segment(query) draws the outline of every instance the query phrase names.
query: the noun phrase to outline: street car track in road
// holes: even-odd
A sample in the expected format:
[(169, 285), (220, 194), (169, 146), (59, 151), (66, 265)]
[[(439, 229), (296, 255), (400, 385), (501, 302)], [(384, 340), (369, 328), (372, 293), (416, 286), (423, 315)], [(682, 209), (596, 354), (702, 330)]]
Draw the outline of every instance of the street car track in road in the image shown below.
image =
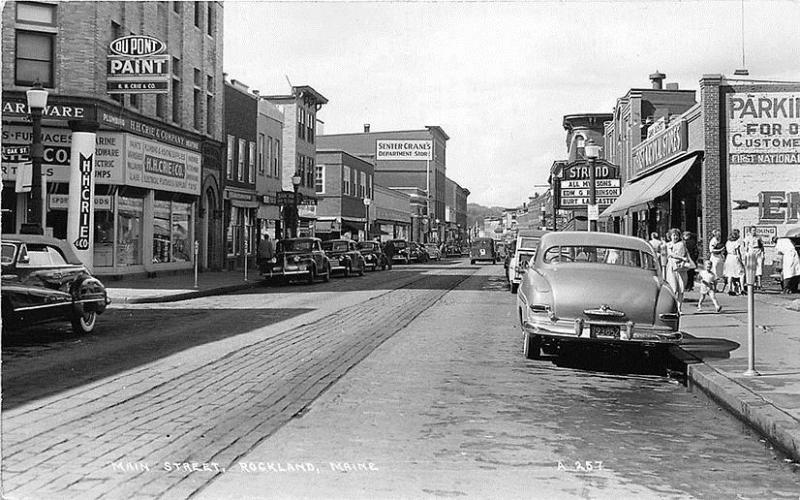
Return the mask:
[[(74, 483), (57, 482), (45, 485), (49, 494), (72, 495), (71, 485), (107, 477), (112, 461), (147, 462), (155, 469), (161, 463), (192, 460), (230, 465), (294, 416), (301, 414), (313, 400), (377, 347), (475, 272), (458, 266), (439, 272), (406, 277), (403, 285), (315, 320), (276, 332), (242, 348), (220, 353), (213, 361), (186, 370), (168, 359), (123, 374), (6, 412), (4, 424), (9, 436), (4, 444), (7, 464), (16, 464), (34, 444), (59, 445), (59, 454), (43, 458), (41, 464), (74, 477)], [(136, 494), (157, 495), (196, 491), (214, 477), (208, 474), (170, 473), (158, 469), (113, 476), (111, 483), (98, 484), (100, 494), (112, 494), (117, 497)], [(39, 468), (11, 466), (14, 474), (6, 474), (7, 493), (24, 496), (32, 484), (42, 488)], [(118, 445), (115, 450), (93, 448), (97, 440)], [(82, 466), (76, 469), (75, 457), (82, 457)]]

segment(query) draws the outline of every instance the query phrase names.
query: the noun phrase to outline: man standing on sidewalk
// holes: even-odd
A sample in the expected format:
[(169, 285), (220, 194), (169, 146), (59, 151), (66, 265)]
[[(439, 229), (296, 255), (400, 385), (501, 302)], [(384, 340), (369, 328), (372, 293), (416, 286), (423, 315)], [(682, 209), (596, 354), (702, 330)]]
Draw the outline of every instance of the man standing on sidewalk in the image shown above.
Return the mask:
[(258, 263), (261, 274), (265, 274), (272, 269), (271, 265), (273, 262), (275, 250), (273, 244), (270, 240), (268, 234), (265, 234), (259, 242), (258, 249)]
[(783, 293), (797, 293), (800, 280), (800, 259), (791, 239), (785, 237), (777, 239), (775, 250), (778, 254), (782, 256), (782, 289)]
[(390, 271), (392, 268), (393, 258), (395, 254), (395, 247), (391, 239), (385, 245), (383, 251), (388, 261), (388, 267)]

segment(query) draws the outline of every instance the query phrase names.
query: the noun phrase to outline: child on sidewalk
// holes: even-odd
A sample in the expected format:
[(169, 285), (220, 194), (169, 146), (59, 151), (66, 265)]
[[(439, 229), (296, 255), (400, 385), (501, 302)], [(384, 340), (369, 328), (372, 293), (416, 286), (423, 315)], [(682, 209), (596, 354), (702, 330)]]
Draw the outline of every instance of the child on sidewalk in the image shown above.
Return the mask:
[(711, 260), (707, 259), (704, 264), (704, 269), (699, 272), (698, 276), (700, 280), (700, 295), (697, 307), (697, 311), (701, 311), (704, 299), (709, 296), (715, 308), (715, 312), (720, 312), (722, 309), (716, 298), (715, 284), (717, 279), (716, 275), (713, 272), (713, 264)]

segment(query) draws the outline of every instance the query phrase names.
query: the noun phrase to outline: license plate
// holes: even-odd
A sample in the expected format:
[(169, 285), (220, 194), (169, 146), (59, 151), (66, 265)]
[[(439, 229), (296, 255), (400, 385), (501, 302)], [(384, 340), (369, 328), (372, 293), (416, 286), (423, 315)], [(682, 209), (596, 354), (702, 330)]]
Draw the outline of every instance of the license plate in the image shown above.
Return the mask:
[(604, 325), (590, 325), (590, 337), (619, 338), (620, 334), (620, 326)]
[(339, 260), (337, 259), (331, 259), (330, 261), (333, 266), (338, 266), (339, 264)]
[(288, 271), (294, 271), (298, 270), (298, 266), (296, 265), (288, 265), (284, 268)]

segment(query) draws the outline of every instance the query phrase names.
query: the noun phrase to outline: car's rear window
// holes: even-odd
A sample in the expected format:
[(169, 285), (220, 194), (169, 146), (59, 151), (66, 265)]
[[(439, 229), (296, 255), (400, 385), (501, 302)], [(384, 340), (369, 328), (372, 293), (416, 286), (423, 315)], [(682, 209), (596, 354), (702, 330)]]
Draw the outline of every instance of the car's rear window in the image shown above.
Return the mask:
[(520, 243), (519, 248), (535, 248), (538, 244), (539, 239), (533, 238), (528, 238), (522, 237)]
[(545, 263), (561, 263), (565, 264), (578, 263), (592, 263), (640, 268), (651, 270), (656, 270), (654, 259), (651, 254), (640, 250), (610, 247), (590, 246), (555, 246), (547, 249), (544, 254), (543, 259)]
[(16, 251), (16, 245), (9, 243), (3, 243), (2, 246), (2, 253), (1, 264), (5, 265), (13, 263), (14, 258)]
[(397, 248), (404, 248), (407, 246), (405, 241), (394, 241), (394, 246)]
[(339, 252), (348, 251), (348, 242), (332, 242), (323, 242), (323, 249), (327, 251), (332, 251)]
[(312, 240), (279, 240), (276, 250), (278, 252), (292, 252), (311, 251), (313, 242)]
[(368, 250), (375, 250), (377, 245), (373, 242), (361, 242), (357, 245), (359, 249)]

